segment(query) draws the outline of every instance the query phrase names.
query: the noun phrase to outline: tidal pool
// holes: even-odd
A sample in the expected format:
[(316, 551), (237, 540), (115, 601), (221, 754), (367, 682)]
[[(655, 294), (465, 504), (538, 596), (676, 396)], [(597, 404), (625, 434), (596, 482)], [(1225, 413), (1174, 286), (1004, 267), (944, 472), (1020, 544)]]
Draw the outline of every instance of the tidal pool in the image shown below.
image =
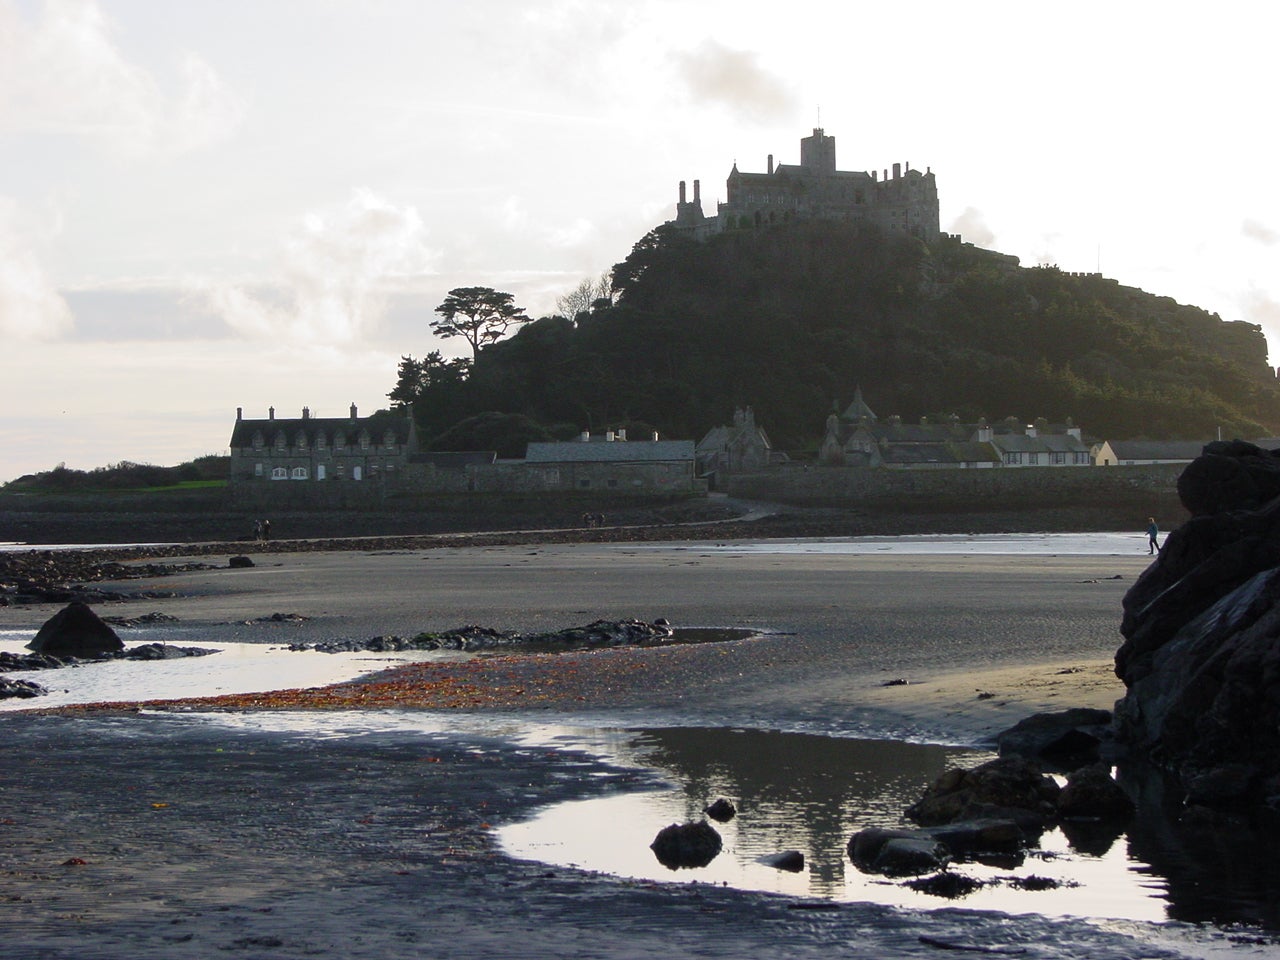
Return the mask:
[[(1118, 830), (1085, 823), (1045, 833), (1019, 864), (957, 863), (950, 871), (984, 882), (978, 890), (955, 901), (913, 890), (901, 880), (861, 873), (850, 861), (845, 850), (851, 834), (867, 826), (911, 826), (901, 814), (946, 768), (974, 766), (994, 756), (987, 752), (962, 748), (739, 729), (668, 728), (636, 731), (610, 742), (610, 760), (656, 770), (673, 786), (554, 805), (529, 820), (498, 829), (501, 847), (510, 856), (642, 880), (722, 885), (830, 902), (866, 901), (914, 909), (956, 906), (1018, 914), (1157, 922), (1175, 918), (1196, 922), (1261, 923), (1266, 917), (1254, 909), (1260, 891), (1202, 863), (1164, 861), (1159, 869), (1134, 848), (1146, 846)], [(702, 819), (705, 806), (722, 796), (737, 805), (737, 815), (727, 823), (711, 823), (723, 838), (723, 850), (707, 867), (673, 870), (660, 864), (649, 846), (663, 826)], [(804, 870), (792, 874), (763, 864), (761, 858), (792, 850), (804, 854)], [(1186, 883), (1188, 869), (1199, 879)]]

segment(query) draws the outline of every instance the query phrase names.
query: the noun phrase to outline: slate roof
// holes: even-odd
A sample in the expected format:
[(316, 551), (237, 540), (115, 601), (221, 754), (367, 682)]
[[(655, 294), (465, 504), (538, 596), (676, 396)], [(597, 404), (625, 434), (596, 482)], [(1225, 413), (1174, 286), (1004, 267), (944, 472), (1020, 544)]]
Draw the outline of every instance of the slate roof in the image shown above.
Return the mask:
[(327, 446), (334, 445), (336, 436), (341, 433), (348, 445), (358, 438), (362, 430), (367, 430), (372, 442), (381, 444), (388, 430), (392, 431), (396, 443), (402, 445), (409, 443), (413, 432), (411, 422), (405, 414), (389, 411), (380, 411), (368, 417), (322, 418), (315, 417), (244, 419), (237, 419), (229, 445), (232, 448), (252, 448), (255, 433), (261, 432), (265, 446), (274, 445), (275, 439), (282, 431), (288, 444), (292, 445), (300, 434), (306, 437), (308, 445), (315, 447), (318, 438), (323, 437)]
[(1188, 462), (1200, 456), (1207, 441), (1121, 441), (1111, 440), (1110, 446), (1118, 461), (1130, 460)]
[(690, 440), (644, 441), (578, 441), (532, 442), (527, 445), (526, 462), (550, 463), (555, 462), (653, 462), (694, 461), (695, 443)]
[(428, 465), (440, 469), (448, 469), (461, 470), (469, 466), (487, 465), (495, 463), (497, 459), (497, 451), (444, 451), (440, 452), (428, 452), (411, 454), (408, 461), (412, 463)]

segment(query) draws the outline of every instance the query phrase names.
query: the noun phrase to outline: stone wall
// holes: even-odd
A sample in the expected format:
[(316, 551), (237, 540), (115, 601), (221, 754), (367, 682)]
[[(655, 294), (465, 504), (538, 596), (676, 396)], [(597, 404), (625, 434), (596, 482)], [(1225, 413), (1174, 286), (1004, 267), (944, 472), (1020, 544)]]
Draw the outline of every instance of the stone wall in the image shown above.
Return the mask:
[(1114, 500), (1139, 504), (1146, 498), (1161, 500), (1176, 495), (1177, 478), (1185, 466), (1180, 464), (1098, 468), (1031, 467), (978, 470), (895, 470), (797, 464), (777, 465), (756, 473), (735, 475), (727, 479), (727, 492), (735, 497), (810, 506), (891, 506), (896, 509), (953, 504), (984, 505), (1007, 507), (1093, 504)]

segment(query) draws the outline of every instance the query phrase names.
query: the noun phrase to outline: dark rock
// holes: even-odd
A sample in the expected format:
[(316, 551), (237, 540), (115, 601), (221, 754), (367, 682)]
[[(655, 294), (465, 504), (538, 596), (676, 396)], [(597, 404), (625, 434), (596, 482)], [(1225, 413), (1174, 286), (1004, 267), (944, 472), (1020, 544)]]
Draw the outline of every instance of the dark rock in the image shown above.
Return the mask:
[(918, 892), (949, 899), (957, 899), (968, 895), (984, 886), (983, 882), (974, 878), (948, 871), (943, 871), (931, 876), (912, 879), (904, 882), (905, 886)]
[(47, 689), (40, 685), (30, 681), (0, 677), (0, 700), (18, 698), (29, 698), (46, 695), (48, 693)]
[(791, 850), (761, 857), (758, 862), (782, 871), (796, 873), (803, 872), (805, 865), (805, 858), (803, 852)]
[(923, 832), (933, 839), (946, 845), (952, 855), (958, 858), (974, 858), (990, 854), (1018, 854), (1025, 847), (1027, 840), (1023, 831), (1014, 819), (987, 818), (976, 820), (958, 821), (953, 823), (925, 828)]
[(228, 567), (234, 569), (252, 568), (256, 566), (252, 558), (246, 555), (237, 555), (229, 558)]
[(1223, 806), (1264, 804), (1274, 778), (1280, 777), (1280, 562), (1280, 454), (1239, 442), (1209, 444), (1179, 479), (1179, 494), (1194, 517), (1169, 535), (1157, 559), (1126, 594), (1121, 632), (1126, 639), (1116, 655), (1116, 672), (1128, 689), (1116, 709), (1116, 734), (1133, 757), (1148, 757), (1174, 776), (1193, 802)]
[(862, 872), (893, 876), (907, 876), (924, 874), (942, 869), (950, 859), (950, 852), (946, 846), (921, 831), (873, 827), (858, 831), (851, 838), (847, 846), (847, 853), (852, 863)]
[(1111, 726), (1112, 716), (1110, 710), (1075, 708), (1064, 711), (1034, 715), (1021, 721), (1013, 727), (997, 735), (996, 742), (1001, 756), (1019, 755), (1045, 763), (1055, 769), (1069, 770), (1097, 762), (1101, 745), (1112, 738)]
[(704, 812), (712, 819), (722, 823), (727, 822), (735, 816), (737, 811), (733, 803), (729, 800), (725, 798), (720, 798), (705, 808)]
[(953, 769), (944, 773), (906, 813), (907, 818), (925, 826), (938, 825), (963, 820), (988, 818), (1013, 819), (1024, 828), (1042, 824), (1053, 816), (1059, 787), (1034, 761), (1015, 755), (993, 760), (970, 770)]
[(710, 863), (720, 852), (722, 845), (721, 837), (705, 820), (681, 824), (672, 824), (662, 829), (650, 846), (659, 862), (670, 869), (703, 867)]
[(103, 622), (87, 605), (79, 601), (73, 601), (47, 621), (28, 644), (28, 648), (40, 653), (56, 656), (91, 657), (113, 654), (122, 650), (125, 646), (111, 627)]
[(43, 654), (16, 654), (7, 652), (0, 652), (0, 673), (45, 669), (55, 669), (67, 665), (67, 660)]
[(1112, 778), (1109, 765), (1100, 763), (1074, 770), (1057, 797), (1058, 816), (1070, 818), (1090, 818), (1107, 819), (1126, 818), (1134, 812), (1134, 803), (1116, 781)]
[(132, 647), (120, 654), (121, 659), (145, 661), (156, 660), (166, 660), (209, 655), (219, 652), (213, 649), (194, 647), (186, 647), (162, 643), (147, 643)]

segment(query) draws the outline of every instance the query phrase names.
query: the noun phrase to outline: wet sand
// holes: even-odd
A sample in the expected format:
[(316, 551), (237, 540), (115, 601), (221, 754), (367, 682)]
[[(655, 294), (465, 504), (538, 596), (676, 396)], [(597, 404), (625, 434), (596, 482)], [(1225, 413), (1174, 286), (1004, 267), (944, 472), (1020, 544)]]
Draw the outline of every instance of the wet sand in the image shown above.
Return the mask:
[[(551, 629), (601, 618), (664, 616), (679, 626), (750, 626), (764, 632), (758, 639), (722, 644), (503, 658), (470, 669), (480, 695), (450, 703), (429, 677), (401, 693), (437, 733), (367, 732), (332, 739), (263, 729), (263, 715), (241, 728), (234, 713), (215, 721), (185, 712), (0, 717), (6, 751), (0, 778), (0, 945), (10, 957), (303, 957), (592, 957), (936, 956), (940, 943), (1052, 957), (1200, 956), (1192, 932), (1168, 927), (1008, 918), (959, 910), (910, 912), (856, 904), (821, 911), (781, 898), (704, 887), (629, 882), (508, 859), (497, 853), (488, 829), (548, 803), (646, 783), (644, 771), (612, 769), (584, 753), (528, 749), (496, 734), (492, 723), (731, 725), (978, 743), (1037, 709), (1110, 704), (1122, 690), (1108, 675), (1123, 592), (1146, 565), (1147, 557), (748, 556), (690, 544), (638, 549), (624, 545), (562, 544), (369, 554), (278, 554), (252, 569), (202, 571), (154, 581), (182, 597), (127, 605), (131, 614), (158, 610), (178, 617), (182, 643), (222, 637), (272, 642), (409, 633), (473, 623), (518, 630)], [(54, 609), (0, 609), (0, 628), (37, 627)], [(243, 624), (274, 612), (301, 613), (302, 623)]]

